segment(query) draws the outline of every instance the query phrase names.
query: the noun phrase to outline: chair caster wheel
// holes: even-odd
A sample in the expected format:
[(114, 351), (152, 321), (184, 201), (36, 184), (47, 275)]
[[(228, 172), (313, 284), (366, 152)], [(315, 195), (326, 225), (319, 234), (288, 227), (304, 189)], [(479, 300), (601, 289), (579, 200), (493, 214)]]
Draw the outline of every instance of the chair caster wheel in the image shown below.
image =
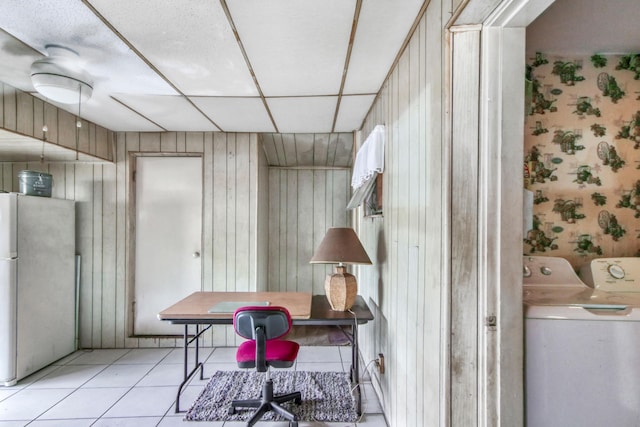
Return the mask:
[(234, 407), (232, 407), (228, 409), (228, 415), (234, 415), (236, 412)]

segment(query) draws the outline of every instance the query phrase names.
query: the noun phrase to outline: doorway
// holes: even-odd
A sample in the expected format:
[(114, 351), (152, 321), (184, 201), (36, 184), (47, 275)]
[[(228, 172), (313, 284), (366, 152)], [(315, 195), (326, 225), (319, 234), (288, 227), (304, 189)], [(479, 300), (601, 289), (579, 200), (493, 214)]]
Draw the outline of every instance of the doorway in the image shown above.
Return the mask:
[(133, 315), (133, 336), (157, 336), (178, 335), (183, 332), (180, 326), (168, 324), (157, 319), (157, 313), (193, 292), (202, 290), (202, 266), (201, 261), (202, 233), (202, 193), (203, 189), (202, 158), (198, 156), (154, 156), (140, 154), (132, 157), (134, 169), (132, 186), (134, 197), (133, 210), (134, 266), (131, 308)]
[(478, 425), (524, 425), (524, 398), (523, 365), (524, 361), (522, 292), (523, 182), (524, 109), (525, 101), (524, 85), (525, 67), (526, 27), (555, 0), (503, 0), (482, 24), (482, 41), (479, 51), (481, 80), (479, 133), (480, 137), (481, 191), (486, 197), (480, 209), (482, 218), (481, 279), (479, 285), (484, 296), (482, 303), (487, 313), (498, 313), (495, 332), (480, 335), (480, 419)]

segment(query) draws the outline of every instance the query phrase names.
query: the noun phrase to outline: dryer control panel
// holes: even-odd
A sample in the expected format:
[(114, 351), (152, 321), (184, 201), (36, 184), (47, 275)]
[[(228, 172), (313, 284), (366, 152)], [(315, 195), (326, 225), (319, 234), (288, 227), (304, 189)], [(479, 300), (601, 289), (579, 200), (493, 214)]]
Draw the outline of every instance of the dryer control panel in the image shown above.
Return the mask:
[(579, 274), (585, 284), (596, 289), (609, 292), (629, 292), (640, 293), (640, 258), (632, 257), (623, 257), (619, 258), (604, 258), (594, 259), (580, 268)]

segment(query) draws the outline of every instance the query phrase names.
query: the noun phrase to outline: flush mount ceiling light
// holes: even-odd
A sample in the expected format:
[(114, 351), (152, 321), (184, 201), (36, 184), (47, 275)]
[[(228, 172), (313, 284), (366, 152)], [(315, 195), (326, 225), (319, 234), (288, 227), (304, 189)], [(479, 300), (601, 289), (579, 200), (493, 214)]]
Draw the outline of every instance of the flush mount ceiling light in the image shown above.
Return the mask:
[(38, 92), (50, 100), (61, 103), (69, 104), (85, 102), (92, 96), (93, 82), (90, 75), (83, 68), (78, 53), (66, 47), (55, 45), (45, 45), (48, 56), (33, 63), (31, 67), (31, 77), (33, 85)]

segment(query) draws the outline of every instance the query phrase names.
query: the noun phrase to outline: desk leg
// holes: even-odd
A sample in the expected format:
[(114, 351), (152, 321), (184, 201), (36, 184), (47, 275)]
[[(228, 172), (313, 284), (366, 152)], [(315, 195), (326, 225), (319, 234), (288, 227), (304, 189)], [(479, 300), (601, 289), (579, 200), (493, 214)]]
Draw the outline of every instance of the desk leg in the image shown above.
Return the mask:
[(360, 387), (359, 374), (359, 359), (358, 336), (358, 325), (355, 319), (352, 328), (352, 356), (351, 371), (350, 375), (351, 377), (351, 381), (355, 384), (354, 391), (356, 394), (356, 403), (357, 405), (356, 410), (358, 415), (362, 415), (362, 395)]
[[(199, 360), (199, 337), (208, 327), (200, 331), (200, 325), (196, 324), (196, 332), (193, 339), (189, 340), (188, 333), (188, 326), (190, 325), (185, 324), (184, 329), (184, 378), (178, 389), (175, 406), (175, 414), (180, 412), (180, 397), (184, 387), (198, 370), (200, 370), (200, 379), (203, 380), (203, 364)], [(189, 373), (188, 368), (188, 352), (189, 344), (195, 340), (195, 352), (194, 367)]]

